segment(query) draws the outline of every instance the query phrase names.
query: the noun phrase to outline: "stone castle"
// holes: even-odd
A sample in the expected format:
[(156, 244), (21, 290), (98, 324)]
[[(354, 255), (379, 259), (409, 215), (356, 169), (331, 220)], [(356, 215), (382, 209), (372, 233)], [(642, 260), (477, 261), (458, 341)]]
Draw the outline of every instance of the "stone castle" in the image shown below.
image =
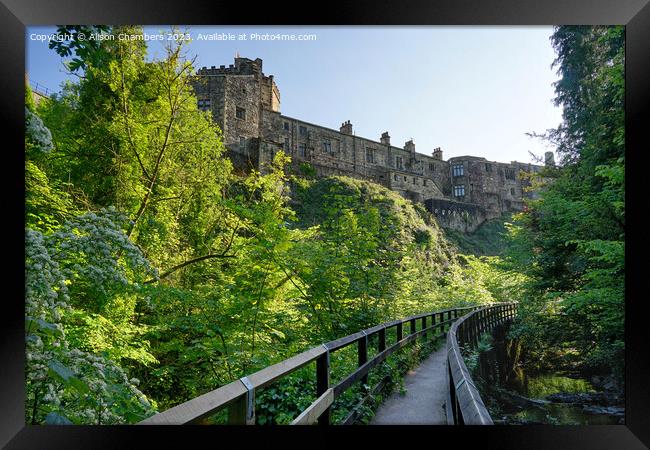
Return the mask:
[[(317, 176), (344, 175), (370, 180), (398, 192), (406, 198), (424, 204), (437, 218), (441, 225), (469, 233), (486, 220), (498, 217), (507, 212), (522, 210), (524, 198), (532, 198), (536, 194), (525, 189), (530, 185), (527, 179), (521, 176), (522, 172), (539, 172), (543, 166), (517, 162), (505, 163), (489, 161), (482, 157), (464, 156), (443, 160), (442, 149), (434, 148), (430, 156), (416, 152), (413, 140), (406, 142), (403, 147), (393, 146), (388, 132), (382, 133), (378, 141), (354, 135), (351, 121), (343, 122), (339, 131), (280, 114), (280, 92), (272, 75), (266, 76), (262, 71), (262, 60), (236, 57), (233, 65), (198, 69), (194, 88), (200, 109), (211, 111), (214, 121), (222, 128), (224, 142), (234, 166), (241, 171), (254, 168), (262, 171), (280, 149), (291, 156), (293, 167), (297, 173), (307, 162), (315, 171)], [(553, 164), (553, 152), (546, 152), (546, 164)]]

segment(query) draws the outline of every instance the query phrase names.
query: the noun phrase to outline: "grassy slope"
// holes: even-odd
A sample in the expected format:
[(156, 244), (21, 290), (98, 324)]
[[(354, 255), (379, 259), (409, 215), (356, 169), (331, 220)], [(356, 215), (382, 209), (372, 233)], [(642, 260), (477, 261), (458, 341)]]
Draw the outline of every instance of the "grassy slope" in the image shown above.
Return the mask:
[(463, 233), (455, 230), (447, 229), (443, 229), (447, 239), (456, 246), (459, 252), (465, 254), (473, 254), (477, 256), (501, 256), (507, 247), (506, 230), (505, 223), (511, 220), (511, 214), (506, 214), (499, 218), (487, 221), (480, 226), (474, 233)]
[(425, 245), (437, 263), (447, 266), (455, 256), (455, 246), (446, 239), (444, 231), (437, 223), (434, 216), (427, 211), (423, 205), (405, 199), (397, 193), (375, 183), (344, 176), (333, 176), (314, 180), (298, 179), (294, 185), (291, 206), (296, 212), (298, 220), (297, 227), (304, 228), (323, 223), (330, 207), (343, 207), (358, 211), (364, 204), (378, 208), (384, 224), (392, 223), (392, 237), (401, 239), (404, 244), (412, 242)]

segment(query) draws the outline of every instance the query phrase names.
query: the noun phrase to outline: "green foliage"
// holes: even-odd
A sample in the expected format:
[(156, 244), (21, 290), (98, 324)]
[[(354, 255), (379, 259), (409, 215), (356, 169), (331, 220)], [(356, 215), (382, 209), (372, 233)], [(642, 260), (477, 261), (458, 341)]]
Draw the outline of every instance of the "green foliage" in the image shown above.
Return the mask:
[(316, 171), (314, 167), (308, 163), (304, 162), (300, 164), (299, 168), (301, 176), (308, 179), (312, 179), (316, 177)]
[(507, 237), (507, 224), (511, 219), (511, 215), (507, 214), (500, 218), (489, 220), (481, 225), (472, 233), (465, 233), (450, 229), (445, 229), (445, 235), (452, 243), (456, 244), (460, 252), (480, 256), (502, 256), (510, 244)]
[(263, 390), (256, 398), (256, 424), (263, 425), (285, 425), (290, 423), (315, 400), (316, 385), (315, 372), (312, 367), (310, 371), (301, 370), (291, 376), (286, 377), (275, 383), (270, 387)]
[(479, 337), (478, 344), (473, 348), (464, 348), (464, 361), (470, 373), (479, 378), (477, 371), (479, 367), (480, 359), (481, 354), (489, 351), (493, 349), (493, 337), (488, 333), (484, 333)]
[(624, 27), (610, 27), (564, 26), (556, 28), (552, 41), (558, 55), (555, 64), (561, 77), (556, 84), (556, 103), (563, 106), (564, 122), (555, 130), (549, 130), (544, 137), (558, 146), (562, 161), (561, 167), (551, 171), (543, 190), (539, 199), (530, 203), (528, 210), (518, 216), (511, 230), (514, 245), (509, 260), (530, 275), (527, 300), (522, 306), (522, 319), (514, 333), (525, 338), (531, 351), (529, 358), (541, 364), (559, 364), (572, 368), (579, 367), (602, 372), (611, 371), (622, 377), (624, 342), (624, 298), (625, 180), (624, 135)]
[(25, 184), (26, 188), (25, 203), (25, 218), (26, 226), (31, 229), (45, 232), (49, 232), (53, 231), (75, 212), (75, 208), (69, 194), (65, 191), (53, 186), (45, 173), (35, 164), (28, 159), (25, 163)]
[(378, 185), (345, 177), (331, 177), (314, 181), (294, 184), (294, 195), (299, 205), (297, 212), (298, 221), (296, 226), (314, 232), (313, 238), (296, 244), (292, 257), (294, 270), (308, 287), (303, 292), (318, 326), (323, 339), (348, 334), (352, 330), (368, 327), (381, 321), (440, 306), (441, 300), (431, 289), (445, 274), (453, 256), (436, 224), (428, 213), (395, 193)]
[[(54, 39), (50, 41), (49, 48), (54, 50), (62, 57), (70, 57), (74, 53), (74, 57), (66, 65), (68, 69), (72, 72), (82, 69), (86, 69), (90, 65), (99, 66), (103, 61), (105, 54), (102, 44), (103, 40), (100, 36), (109, 34), (111, 31), (111, 27), (100, 25), (91, 26), (79, 25), (77, 26), (58, 26), (56, 34), (60, 39)], [(80, 39), (79, 34), (85, 36)], [(92, 35), (98, 36), (91, 39)]]

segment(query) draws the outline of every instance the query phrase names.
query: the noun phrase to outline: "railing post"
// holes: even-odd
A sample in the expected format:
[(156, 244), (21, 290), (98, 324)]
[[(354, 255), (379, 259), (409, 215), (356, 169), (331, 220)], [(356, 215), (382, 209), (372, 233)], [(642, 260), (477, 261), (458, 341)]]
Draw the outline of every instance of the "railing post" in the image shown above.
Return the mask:
[(453, 424), (457, 424), (457, 416), (458, 412), (456, 395), (454, 382), (453, 381), (453, 377), (450, 364), (447, 358), (447, 375), (449, 382), (450, 400), (451, 412), (451, 416), (453, 419)]
[(382, 328), (377, 332), (378, 336), (378, 351), (381, 352), (385, 350), (386, 348), (386, 335), (385, 328)]
[[(364, 335), (358, 342), (358, 366), (360, 367), (368, 361), (368, 338), (364, 331)], [(368, 384), (368, 374), (361, 378), (361, 382), (364, 386)]]
[(401, 322), (399, 322), (396, 327), (396, 338), (398, 342), (402, 340), (403, 338), (403, 323)]
[(445, 333), (445, 327), (443, 323), (444, 321), (444, 313), (440, 312), (442, 313), (439, 313), (439, 319), (440, 329), (441, 333)]
[(246, 395), (243, 395), (228, 407), (228, 424), (233, 425), (246, 425), (246, 416), (247, 402)]
[[(426, 329), (427, 319), (426, 321), (426, 316), (424, 316), (421, 318), (422, 328), (423, 330)], [(423, 333), (423, 338), (426, 338), (426, 333), (427, 332)]]
[(247, 376), (243, 376), (240, 380), (247, 390), (246, 394), (239, 397), (228, 409), (228, 423), (234, 425), (255, 425), (255, 391)]
[[(325, 353), (318, 357), (316, 367), (317, 388), (316, 397), (319, 397), (329, 389), (330, 367), (329, 348)], [(331, 408), (329, 406), (321, 415), (318, 420), (318, 425), (329, 425), (330, 423)]]
[(416, 320), (414, 319), (410, 319), (410, 334), (412, 334), (416, 332)]

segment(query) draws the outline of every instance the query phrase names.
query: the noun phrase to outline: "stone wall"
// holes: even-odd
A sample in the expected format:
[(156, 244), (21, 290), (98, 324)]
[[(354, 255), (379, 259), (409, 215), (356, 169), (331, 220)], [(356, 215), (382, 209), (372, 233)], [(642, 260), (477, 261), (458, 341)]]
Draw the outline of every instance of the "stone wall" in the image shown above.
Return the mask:
[[(260, 162), (268, 162), (276, 150), (282, 149), (291, 156), (295, 164), (308, 163), (315, 169), (318, 176), (343, 175), (354, 176), (371, 180), (401, 193), (406, 197), (418, 201), (430, 198), (443, 196), (441, 187), (447, 167), (446, 162), (415, 153), (415, 159), (413, 152), (387, 144), (356, 136), (350, 133), (338, 131), (286, 116), (272, 111), (264, 110), (262, 124), (260, 131), (263, 151), (260, 157)], [(396, 166), (397, 156), (402, 158), (402, 169)], [(353, 126), (347, 122), (343, 128), (350, 131)], [(427, 160), (436, 166), (430, 171)]]
[(245, 58), (235, 58), (235, 64), (228, 67), (224, 66), (200, 69), (197, 73), (197, 78), (193, 86), (199, 102), (209, 100), (209, 109), (212, 113), (213, 119), (222, 130), (224, 143), (230, 154), (235, 154), (234, 159), (248, 161), (259, 161), (259, 140), (262, 121), (262, 111), (266, 108), (279, 111), (280, 103), (279, 91), (276, 86), (272, 76), (267, 77), (262, 74), (262, 59), (252, 60)]
[[(482, 205), (485, 209), (487, 219), (498, 217), (507, 211), (517, 211), (523, 209), (524, 204), (523, 199), (530, 196), (524, 189), (530, 185), (523, 176), (523, 172), (538, 172), (542, 167), (529, 164), (521, 163), (514, 161), (509, 164), (486, 160), (485, 158), (470, 156), (449, 158), (451, 170), (452, 190), (454, 186), (465, 186), (465, 196), (460, 198), (456, 197), (455, 200)], [(463, 165), (463, 175), (454, 177), (454, 166)]]
[(475, 231), (487, 218), (485, 209), (480, 205), (444, 199), (429, 199), (424, 202), (426, 208), (434, 215), (441, 226), (467, 233)]

